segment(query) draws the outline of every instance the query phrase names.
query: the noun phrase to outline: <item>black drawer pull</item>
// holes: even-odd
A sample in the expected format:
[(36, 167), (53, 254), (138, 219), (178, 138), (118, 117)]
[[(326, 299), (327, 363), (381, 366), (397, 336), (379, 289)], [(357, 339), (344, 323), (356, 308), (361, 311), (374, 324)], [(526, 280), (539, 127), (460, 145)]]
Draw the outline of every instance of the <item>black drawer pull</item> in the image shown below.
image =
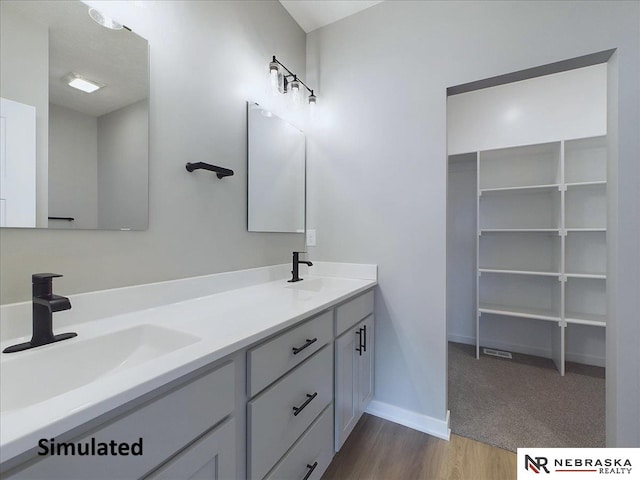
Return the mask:
[(309, 469), (305, 476), (304, 476), (302, 480), (308, 480), (308, 479), (311, 475), (317, 466), (318, 464), (317, 460), (316, 462), (315, 462), (311, 465), (307, 464), (307, 468)]
[(306, 339), (306, 343), (300, 347), (295, 348), (291, 349), (293, 350), (293, 354), (296, 355), (309, 346), (317, 341), (317, 338), (312, 338), (314, 339)]
[(294, 416), (297, 416), (312, 400), (316, 397), (318, 393), (314, 392), (311, 396), (311, 394), (307, 394), (307, 400), (299, 407), (293, 407), (294, 412)]
[(366, 325), (363, 325), (362, 330), (363, 328), (363, 349), (365, 353), (367, 350), (367, 338), (366, 333), (367, 335), (367, 330)]
[(362, 329), (359, 329), (355, 332), (358, 337), (358, 347), (354, 350), (358, 352), (361, 357), (363, 351), (362, 336)]

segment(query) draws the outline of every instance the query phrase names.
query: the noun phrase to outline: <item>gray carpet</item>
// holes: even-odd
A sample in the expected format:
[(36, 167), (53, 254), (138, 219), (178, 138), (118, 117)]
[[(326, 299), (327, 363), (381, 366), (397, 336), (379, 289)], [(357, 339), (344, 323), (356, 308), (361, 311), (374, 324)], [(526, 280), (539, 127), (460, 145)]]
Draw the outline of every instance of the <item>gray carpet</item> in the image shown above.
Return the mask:
[(515, 354), (513, 360), (499, 358), (483, 355), (476, 361), (474, 346), (449, 342), (449, 392), (450, 426), (453, 433), (516, 452), (517, 447), (605, 447), (605, 391), (604, 368), (567, 363), (565, 377), (560, 376), (551, 360), (527, 355)]

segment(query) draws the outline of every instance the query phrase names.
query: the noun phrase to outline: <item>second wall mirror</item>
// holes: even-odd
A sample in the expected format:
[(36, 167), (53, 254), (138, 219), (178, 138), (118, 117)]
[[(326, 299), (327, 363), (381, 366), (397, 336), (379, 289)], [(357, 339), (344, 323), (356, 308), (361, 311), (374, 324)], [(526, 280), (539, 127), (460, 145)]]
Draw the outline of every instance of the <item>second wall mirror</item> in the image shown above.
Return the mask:
[(306, 145), (304, 133), (278, 116), (254, 103), (248, 102), (248, 230), (254, 232), (274, 232), (305, 233), (305, 199)]

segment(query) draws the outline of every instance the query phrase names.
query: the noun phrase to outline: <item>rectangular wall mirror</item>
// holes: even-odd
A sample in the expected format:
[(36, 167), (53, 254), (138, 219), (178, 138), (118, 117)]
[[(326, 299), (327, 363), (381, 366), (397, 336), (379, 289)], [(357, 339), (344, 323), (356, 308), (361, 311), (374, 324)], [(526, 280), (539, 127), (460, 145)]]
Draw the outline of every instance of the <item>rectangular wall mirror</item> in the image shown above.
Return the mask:
[[(1, 4), (0, 50), (1, 144), (0, 227), (125, 230), (146, 230), (148, 223), (148, 102), (149, 74), (147, 41), (127, 28), (113, 29), (98, 24), (89, 13), (90, 7), (79, 1), (52, 2), (3, 0)], [(100, 88), (90, 93), (71, 87), (79, 80), (89, 80)], [(96, 87), (85, 83), (89, 90)]]
[(254, 232), (278, 232), (305, 233), (305, 152), (306, 146), (304, 133), (271, 112), (262, 108), (258, 104), (248, 102), (248, 230)]

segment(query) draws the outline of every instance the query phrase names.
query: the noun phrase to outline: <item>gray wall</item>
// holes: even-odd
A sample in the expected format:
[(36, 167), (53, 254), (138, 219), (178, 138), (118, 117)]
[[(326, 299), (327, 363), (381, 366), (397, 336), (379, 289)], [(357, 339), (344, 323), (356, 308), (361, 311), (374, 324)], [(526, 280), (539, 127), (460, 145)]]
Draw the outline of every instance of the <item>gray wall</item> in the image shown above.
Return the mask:
[[(302, 234), (261, 234), (246, 232), (246, 102), (247, 98), (260, 102), (268, 93), (268, 62), (274, 53), (290, 68), (301, 73), (305, 68), (305, 34), (277, 1), (163, 2), (106, 2), (106, 8), (121, 8), (117, 18), (150, 41), (150, 214), (148, 231), (137, 232), (1, 229), (0, 234), (0, 296), (2, 304), (27, 300), (31, 294), (30, 275), (35, 272), (50, 271), (65, 274), (56, 283), (56, 291), (68, 294), (289, 262), (291, 251), (303, 249), (304, 241)], [(219, 180), (209, 172), (188, 173), (184, 166), (187, 161), (205, 161), (235, 169), (235, 176)]]
[(96, 228), (98, 224), (98, 158), (97, 151), (98, 123), (96, 117), (78, 112), (62, 106), (49, 104), (49, 215), (72, 217), (76, 220), (72, 222), (56, 220), (49, 220), (49, 227), (54, 228)]
[(621, 99), (617, 120), (618, 176), (609, 176), (611, 192), (618, 202), (618, 217), (609, 216), (612, 255), (619, 259), (618, 263), (609, 262), (616, 303), (607, 341), (608, 390), (612, 396), (607, 404), (607, 439), (609, 446), (640, 445), (640, 406), (638, 297), (640, 222), (637, 213), (640, 146), (638, 132), (639, 113), (640, 5), (636, 2), (429, 2), (387, 1), (307, 35), (307, 79), (317, 90), (319, 101), (310, 147), (308, 227), (318, 229), (318, 247), (309, 248), (311, 259), (379, 263), (379, 288), (376, 304), (376, 399), (443, 421), (447, 413), (446, 384), (447, 374), (445, 296), (446, 252), (446, 87), (617, 47), (619, 81), (612, 87)]
[(147, 178), (149, 169), (147, 160), (148, 154), (148, 102), (143, 100), (101, 116), (97, 120), (98, 137), (97, 142), (98, 188), (98, 227), (102, 229), (119, 229), (123, 228), (142, 229), (147, 228), (148, 197)]
[[(4, 2), (0, 2), (0, 96), (21, 103), (34, 106), (36, 110), (36, 224), (46, 228), (48, 212), (48, 122), (49, 118), (48, 63), (49, 42), (47, 28), (6, 9)], [(22, 72), (17, 76), (13, 73), (17, 71)]]
[(447, 288), (446, 295), (447, 337), (450, 341), (475, 344), (476, 293), (476, 242), (477, 228), (476, 224), (477, 178), (477, 153), (449, 156), (447, 183)]

